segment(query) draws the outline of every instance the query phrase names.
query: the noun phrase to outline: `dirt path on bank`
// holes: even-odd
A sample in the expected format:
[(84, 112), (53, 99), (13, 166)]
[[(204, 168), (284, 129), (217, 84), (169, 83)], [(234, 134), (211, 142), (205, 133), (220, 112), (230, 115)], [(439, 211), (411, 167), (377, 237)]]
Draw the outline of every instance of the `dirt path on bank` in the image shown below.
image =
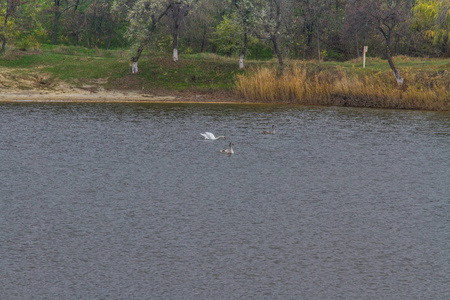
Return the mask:
[(181, 98), (173, 96), (159, 96), (147, 94), (143, 94), (132, 92), (116, 92), (106, 91), (98, 92), (74, 91), (51, 91), (21, 90), (0, 90), (0, 101), (3, 102), (169, 102), (184, 101)]
[(107, 90), (101, 84), (105, 82), (93, 81), (91, 85), (84, 85), (76, 87), (66, 82), (60, 81), (55, 81), (50, 84), (48, 78), (44, 75), (29, 74), (27, 75), (15, 76), (6, 68), (0, 68), (0, 102), (143, 102), (193, 103), (239, 103), (246, 102), (236, 98), (232, 92), (202, 91), (195, 92), (190, 91), (182, 92), (167, 90), (156, 91), (132, 90)]
[(109, 91), (105, 90), (89, 91), (89, 89), (77, 89), (73, 88), (66, 90), (58, 90), (54, 91), (42, 90), (28, 90), (6, 89), (0, 88), (0, 102), (82, 102), (103, 103), (112, 102), (128, 102), (149, 103), (153, 102), (182, 103), (243, 103), (230, 95), (226, 94), (179, 92), (164, 92), (150, 93), (131, 91)]

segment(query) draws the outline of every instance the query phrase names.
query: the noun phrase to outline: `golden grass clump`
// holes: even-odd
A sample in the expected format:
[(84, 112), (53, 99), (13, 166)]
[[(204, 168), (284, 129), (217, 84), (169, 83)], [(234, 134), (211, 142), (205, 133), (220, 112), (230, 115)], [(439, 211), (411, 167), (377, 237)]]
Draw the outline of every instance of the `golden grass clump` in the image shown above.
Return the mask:
[(407, 74), (405, 85), (401, 89), (396, 85), (391, 74), (381, 72), (363, 75), (343, 71), (342, 69), (336, 70), (322, 70), (308, 71), (298, 66), (293, 66), (283, 76), (273, 68), (259, 68), (236, 76), (235, 89), (237, 95), (251, 101), (269, 103), (295, 103), (309, 105), (329, 105), (405, 109), (442, 110), (450, 110), (450, 100), (449, 84), (446, 80), (430, 79), (418, 74)]
[(301, 101), (306, 104), (329, 104), (330, 97), (329, 84), (319, 84), (327, 79), (319, 74), (309, 79), (305, 70), (297, 67), (287, 70), (286, 75), (282, 76), (274, 68), (268, 68), (262, 67), (251, 71), (247, 74), (238, 74), (236, 77), (236, 92), (242, 97), (249, 100), (272, 103), (291, 103)]

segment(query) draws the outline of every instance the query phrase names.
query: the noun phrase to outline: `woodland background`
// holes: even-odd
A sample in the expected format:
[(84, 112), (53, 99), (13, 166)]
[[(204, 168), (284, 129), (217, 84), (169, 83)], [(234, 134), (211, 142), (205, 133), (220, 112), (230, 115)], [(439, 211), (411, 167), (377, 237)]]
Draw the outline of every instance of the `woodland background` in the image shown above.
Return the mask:
[(450, 57), (449, 31), (450, 27), (449, 0), (259, 0), (255, 1), (241, 0), (161, 0), (157, 1), (139, 0), (0, 0), (0, 45), (2, 54), (8, 45), (13, 45), (20, 49), (27, 50), (41, 47), (46, 44), (75, 45), (90, 48), (113, 49), (133, 49), (130, 57), (135, 57), (140, 46), (150, 53), (171, 53), (176, 47), (181, 55), (205, 52), (228, 56), (238, 55), (243, 52), (248, 59), (270, 59), (278, 53), (273, 44), (275, 39), (280, 53), (283, 57), (295, 59), (348, 60), (362, 55), (363, 45), (367, 45), (369, 49), (368, 55), (386, 58), (386, 42), (392, 55)]

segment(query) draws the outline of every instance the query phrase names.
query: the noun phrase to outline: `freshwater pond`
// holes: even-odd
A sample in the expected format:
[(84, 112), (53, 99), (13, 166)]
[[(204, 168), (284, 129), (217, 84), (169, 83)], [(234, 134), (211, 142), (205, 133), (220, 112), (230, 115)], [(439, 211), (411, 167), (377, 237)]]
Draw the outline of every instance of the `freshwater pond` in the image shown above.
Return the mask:
[[(450, 113), (324, 107), (187, 104), (19, 104), (0, 104), (0, 299), (357, 299), (449, 299), (450, 295)], [(207, 141), (199, 134), (206, 131), (227, 136), (227, 140)], [(234, 155), (220, 154), (230, 141), (234, 144)], [(273, 125), (277, 126), (275, 135), (262, 135)]]

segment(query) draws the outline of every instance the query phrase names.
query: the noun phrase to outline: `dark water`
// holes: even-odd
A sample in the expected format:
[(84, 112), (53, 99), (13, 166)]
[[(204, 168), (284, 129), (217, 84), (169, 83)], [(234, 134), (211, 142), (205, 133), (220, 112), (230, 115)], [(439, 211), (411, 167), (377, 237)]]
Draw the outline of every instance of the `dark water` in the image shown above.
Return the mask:
[[(370, 299), (450, 299), (450, 113), (279, 106), (137, 104), (1, 104), (0, 112), (0, 299)], [(205, 131), (227, 136), (228, 140), (206, 141), (199, 134)], [(236, 154), (230, 156), (219, 153), (232, 140)], [(273, 124), (277, 125), (275, 135), (261, 135)]]

